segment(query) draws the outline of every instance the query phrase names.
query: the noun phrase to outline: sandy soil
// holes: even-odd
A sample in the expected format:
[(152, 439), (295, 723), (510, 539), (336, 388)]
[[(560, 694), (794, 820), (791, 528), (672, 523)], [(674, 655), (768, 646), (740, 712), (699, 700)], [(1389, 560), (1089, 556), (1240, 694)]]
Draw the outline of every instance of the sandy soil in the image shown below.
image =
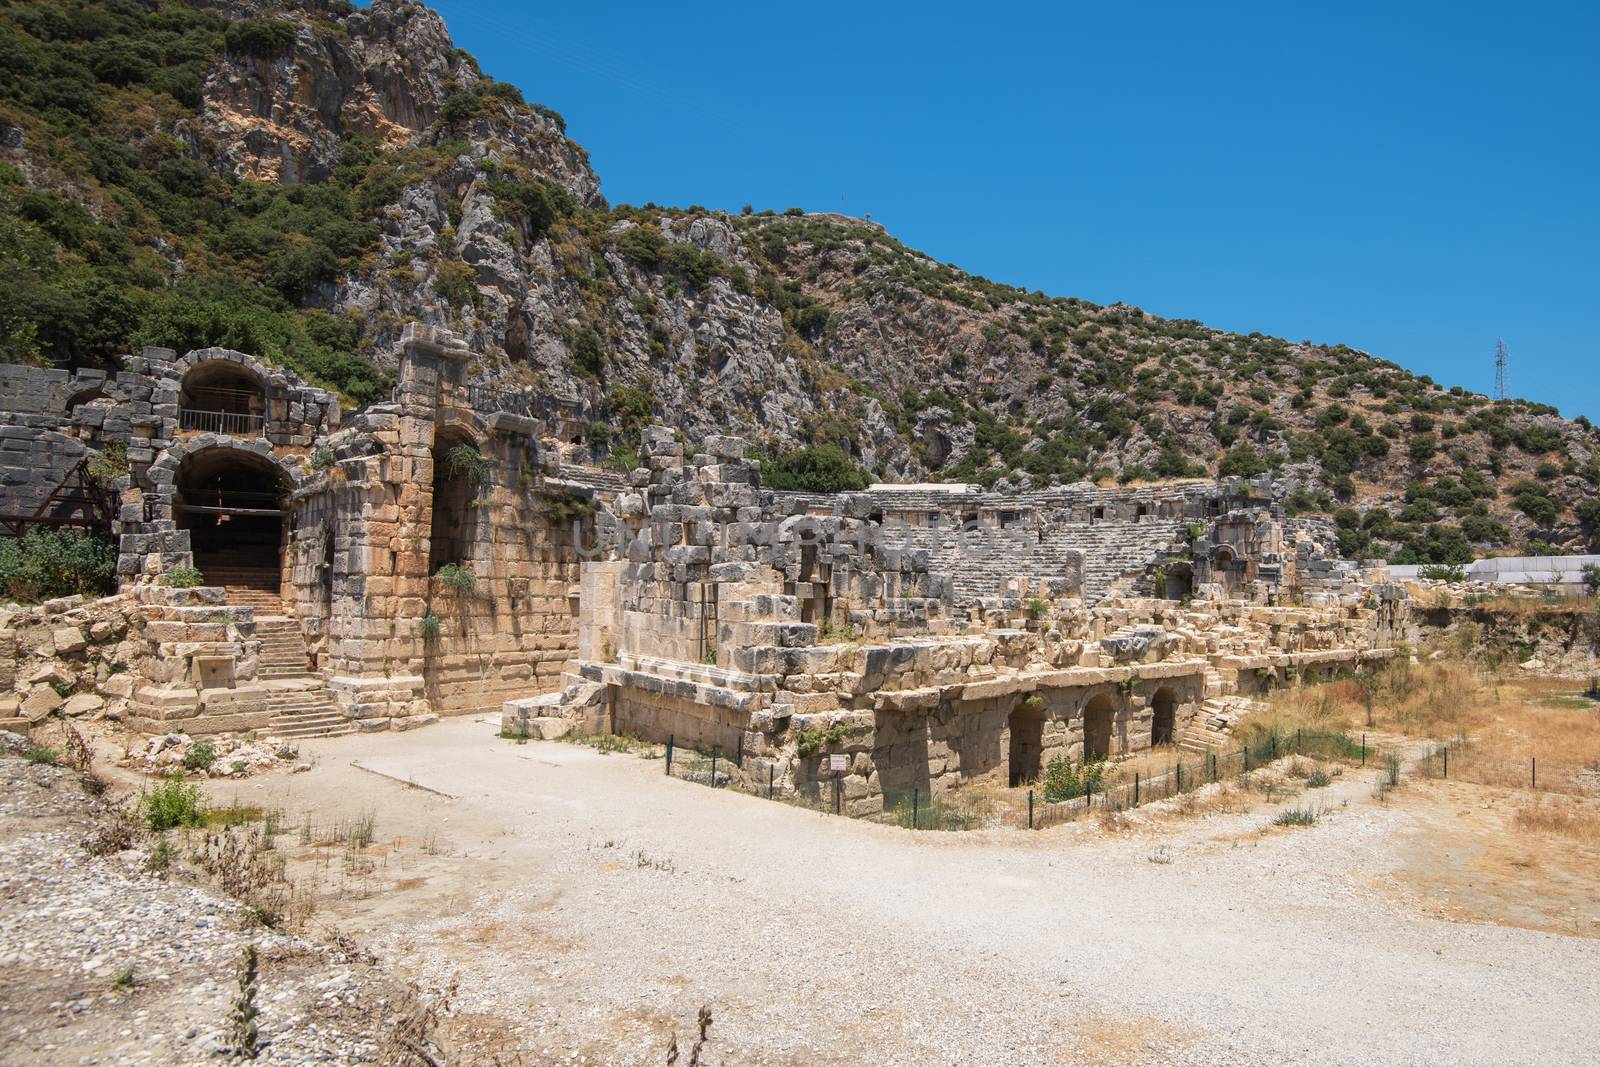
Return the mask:
[[(1600, 1062), (1600, 948), (1592, 938), (1600, 904), (1577, 873), (1589, 859), (1555, 841), (1516, 843), (1501, 811), (1473, 810), (1451, 784), (1418, 783), (1376, 802), (1370, 777), (1355, 771), (1291, 802), (1325, 810), (1313, 828), (1268, 828), (1273, 807), (1196, 819), (1141, 820), (1111, 833), (1093, 820), (1040, 832), (919, 833), (841, 819), (663, 777), (660, 763), (563, 743), (506, 743), (486, 721), (454, 720), (419, 732), (314, 741), (312, 772), (214, 786), (216, 797), (284, 808), (295, 867), (327, 896), (319, 914), (449, 1001), (455, 1037), (478, 1062), (661, 1063), (670, 1033), (687, 1049), (701, 1004), (713, 1012), (709, 1062), (778, 1063), (1404, 1063)], [(358, 853), (311, 843), (365, 812), (376, 812), (378, 845)]]

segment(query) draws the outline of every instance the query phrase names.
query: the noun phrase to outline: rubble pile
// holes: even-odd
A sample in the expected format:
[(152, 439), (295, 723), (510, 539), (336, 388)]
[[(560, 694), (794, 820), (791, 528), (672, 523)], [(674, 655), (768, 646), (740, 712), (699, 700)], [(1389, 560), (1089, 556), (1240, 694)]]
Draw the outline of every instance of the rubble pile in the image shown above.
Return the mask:
[(254, 740), (226, 737), (199, 739), (180, 733), (167, 733), (128, 748), (121, 765), (149, 773), (170, 774), (177, 772), (192, 778), (241, 778), (291, 765), (290, 770), (308, 770), (310, 765), (300, 762), (298, 748), (286, 741), (269, 738)]

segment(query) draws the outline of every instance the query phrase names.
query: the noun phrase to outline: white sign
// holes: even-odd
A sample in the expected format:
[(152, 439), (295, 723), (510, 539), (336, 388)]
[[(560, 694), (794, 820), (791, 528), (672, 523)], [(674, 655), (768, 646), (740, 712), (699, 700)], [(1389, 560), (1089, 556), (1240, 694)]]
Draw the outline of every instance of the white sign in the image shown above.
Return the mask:
[(829, 760), (830, 770), (834, 772), (843, 772), (847, 770), (848, 762), (848, 756), (841, 754), (831, 754)]

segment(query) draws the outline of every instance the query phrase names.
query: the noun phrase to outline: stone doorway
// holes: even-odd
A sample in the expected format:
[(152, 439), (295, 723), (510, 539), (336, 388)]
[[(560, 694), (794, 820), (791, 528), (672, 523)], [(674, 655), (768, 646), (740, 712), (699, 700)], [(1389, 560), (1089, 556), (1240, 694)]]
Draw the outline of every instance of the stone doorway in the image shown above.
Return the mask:
[(1109, 758), (1111, 754), (1111, 743), (1114, 709), (1112, 699), (1109, 695), (1102, 694), (1094, 697), (1085, 705), (1083, 713), (1083, 759), (1089, 761)]
[(1023, 700), (1008, 716), (1009, 749), (1008, 768), (1008, 784), (1013, 787), (1023, 785), (1036, 780), (1041, 772), (1042, 743), (1044, 719), (1042, 707), (1032, 708), (1028, 707), (1028, 700)]
[(208, 585), (227, 587), (230, 602), (272, 608), (282, 592), (284, 547), (284, 504), (288, 480), (271, 460), (252, 452), (218, 447), (193, 453), (185, 458), (177, 471), (174, 510), (178, 528), (188, 530), (194, 563)]
[(1152, 713), (1151, 746), (1171, 745), (1175, 740), (1175, 721), (1177, 698), (1170, 689), (1163, 687), (1157, 691), (1152, 700)]

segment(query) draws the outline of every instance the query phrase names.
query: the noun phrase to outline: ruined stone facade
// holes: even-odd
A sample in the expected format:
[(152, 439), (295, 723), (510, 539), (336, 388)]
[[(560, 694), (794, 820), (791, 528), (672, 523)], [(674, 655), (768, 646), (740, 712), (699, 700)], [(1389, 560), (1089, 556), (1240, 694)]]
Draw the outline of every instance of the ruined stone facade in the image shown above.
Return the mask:
[[(503, 709), (507, 728), (546, 735), (573, 729), (613, 731), (734, 756), (730, 772), (804, 791), (836, 776), (851, 812), (878, 810), (912, 788), (930, 794), (964, 783), (1030, 781), (1053, 756), (1116, 757), (1158, 744), (1207, 744), (1222, 719), (1209, 702), (1339, 671), (1388, 654), (1405, 608), (1373, 572), (1327, 557), (1314, 529), (1286, 525), (1265, 484), (1234, 481), (1113, 490), (1084, 486), (1014, 497), (969, 487), (885, 486), (834, 496), (768, 491), (737, 437), (709, 437), (692, 456), (669, 429), (646, 430), (641, 468), (628, 473), (565, 464), (548, 397), (490, 392), (469, 382), (470, 352), (445, 331), (410, 327), (398, 347), (398, 383), (390, 400), (342, 413), (335, 397), (239, 352), (148, 350), (110, 377), (0, 367), (0, 455), (9, 509), (49, 521), (92, 522), (92, 516), (50, 513), (52, 490), (97, 451), (125, 450), (127, 473), (106, 488), (118, 547), (117, 674), (107, 706), (143, 732), (308, 734), (420, 726), (441, 715)], [(39, 671), (0, 621), (0, 653), (20, 713), (32, 693), (18, 673)]]

